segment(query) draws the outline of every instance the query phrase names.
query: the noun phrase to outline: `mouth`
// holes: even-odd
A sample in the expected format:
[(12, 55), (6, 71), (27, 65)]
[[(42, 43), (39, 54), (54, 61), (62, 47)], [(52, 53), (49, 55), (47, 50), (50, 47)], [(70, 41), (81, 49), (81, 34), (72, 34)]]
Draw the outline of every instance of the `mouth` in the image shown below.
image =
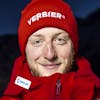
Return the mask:
[(58, 67), (62, 64), (60, 63), (56, 63), (58, 64), (52, 63), (50, 64), (39, 64), (42, 65), (44, 68), (49, 69), (55, 69), (60, 68)]

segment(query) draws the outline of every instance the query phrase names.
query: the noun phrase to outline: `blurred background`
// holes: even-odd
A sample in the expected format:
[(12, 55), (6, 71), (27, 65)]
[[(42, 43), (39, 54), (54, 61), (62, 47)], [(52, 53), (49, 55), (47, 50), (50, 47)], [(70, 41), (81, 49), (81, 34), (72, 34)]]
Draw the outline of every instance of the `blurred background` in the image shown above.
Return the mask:
[[(0, 0), (0, 96), (1, 96), (7, 85), (9, 81), (11, 73), (13, 66), (14, 61), (20, 54), (17, 39), (17, 32), (21, 11), (27, 4), (31, 0)], [(65, 2), (68, 2), (71, 6), (74, 14), (78, 23), (79, 31), (80, 42), (79, 47), (79, 55), (86, 57), (90, 62), (92, 67), (93, 72), (99, 77), (100, 77), (100, 0), (65, 0)]]

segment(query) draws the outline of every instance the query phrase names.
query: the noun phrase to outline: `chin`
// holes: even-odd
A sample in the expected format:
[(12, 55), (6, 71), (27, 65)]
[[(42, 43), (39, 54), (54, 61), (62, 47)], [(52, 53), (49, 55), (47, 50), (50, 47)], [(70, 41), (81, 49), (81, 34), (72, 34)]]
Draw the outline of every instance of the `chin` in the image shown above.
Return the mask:
[[(67, 71), (66, 72), (66, 67), (57, 69), (53, 70), (49, 70), (45, 69), (42, 68), (38, 70), (36, 69), (32, 69), (31, 72), (32, 70), (32, 74), (33, 76), (42, 77), (48, 77), (52, 75), (57, 73), (62, 74), (66, 73)], [(40, 68), (40, 67), (39, 66), (39, 68)]]
[(64, 72), (53, 72), (51, 73), (44, 74), (39, 76), (42, 77), (47, 77), (52, 76), (52, 75), (57, 73), (62, 74), (66, 73)]

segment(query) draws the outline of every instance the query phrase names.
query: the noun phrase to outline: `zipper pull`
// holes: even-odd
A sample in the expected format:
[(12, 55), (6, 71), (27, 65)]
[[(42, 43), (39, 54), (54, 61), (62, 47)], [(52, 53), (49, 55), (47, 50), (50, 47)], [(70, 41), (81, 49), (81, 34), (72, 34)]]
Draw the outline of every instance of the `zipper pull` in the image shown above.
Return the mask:
[(61, 83), (59, 79), (56, 84), (56, 94), (57, 96), (60, 95), (61, 89)]

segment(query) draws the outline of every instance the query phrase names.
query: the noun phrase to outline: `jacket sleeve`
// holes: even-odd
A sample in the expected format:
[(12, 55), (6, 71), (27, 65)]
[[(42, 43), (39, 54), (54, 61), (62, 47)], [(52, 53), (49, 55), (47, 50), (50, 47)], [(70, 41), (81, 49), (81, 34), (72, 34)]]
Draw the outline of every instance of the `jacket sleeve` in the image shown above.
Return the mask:
[(10, 97), (6, 96), (2, 96), (0, 99), (1, 100), (20, 100), (22, 99)]

